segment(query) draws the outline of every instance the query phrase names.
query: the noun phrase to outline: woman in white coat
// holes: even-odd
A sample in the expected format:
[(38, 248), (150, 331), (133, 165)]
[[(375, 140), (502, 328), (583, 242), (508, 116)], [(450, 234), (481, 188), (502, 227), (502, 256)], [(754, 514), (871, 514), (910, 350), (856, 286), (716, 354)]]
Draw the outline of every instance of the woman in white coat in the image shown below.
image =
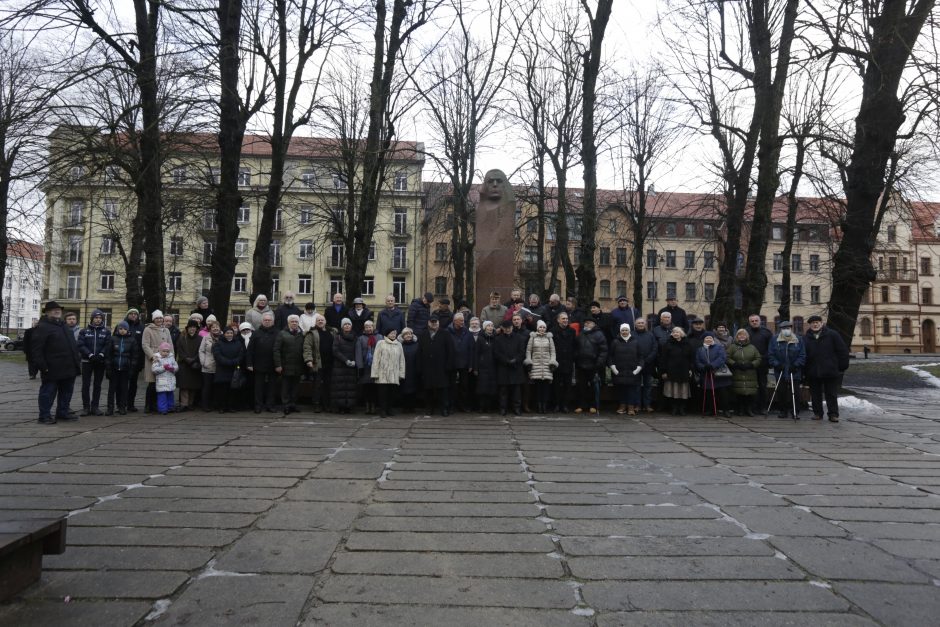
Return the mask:
[(384, 338), (378, 341), (375, 346), (372, 359), (371, 376), (376, 385), (378, 393), (378, 401), (380, 416), (384, 417), (395, 414), (390, 408), (395, 401), (394, 397), (400, 382), (406, 378), (406, 365), (404, 353), (402, 346), (397, 340), (397, 330), (391, 328)]
[(535, 383), (536, 391), (537, 412), (544, 412), (548, 410), (553, 373), (558, 364), (556, 360), (555, 347), (551, 332), (547, 332), (547, 324), (541, 320), (537, 324), (537, 331), (529, 336), (524, 364), (529, 370), (529, 378)]

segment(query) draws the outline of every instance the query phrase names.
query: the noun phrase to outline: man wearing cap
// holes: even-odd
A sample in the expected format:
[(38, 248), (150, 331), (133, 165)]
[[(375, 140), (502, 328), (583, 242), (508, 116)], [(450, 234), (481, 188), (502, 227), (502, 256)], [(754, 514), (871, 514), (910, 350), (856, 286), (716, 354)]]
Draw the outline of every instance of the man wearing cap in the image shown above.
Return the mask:
[(77, 342), (81, 359), (82, 388), (81, 392), (83, 408), (82, 416), (95, 415), (103, 415), (99, 407), (102, 383), (105, 374), (107, 354), (110, 342), (110, 332), (104, 324), (104, 314), (99, 308), (92, 311), (90, 324), (80, 331)]
[(795, 396), (799, 389), (803, 369), (806, 362), (806, 355), (804, 343), (793, 331), (790, 321), (783, 321), (778, 324), (778, 333), (771, 341), (768, 352), (768, 360), (770, 365), (774, 367), (777, 383), (775, 397), (781, 409), (778, 417), (783, 418), (791, 417), (795, 420), (799, 420), (799, 410), (798, 401)]
[(713, 334), (705, 328), (705, 320), (693, 314), (687, 318), (690, 329), (687, 333), (687, 340), (696, 352), (702, 346), (704, 339), (707, 334)]
[(599, 302), (593, 300), (590, 304), (590, 310), (589, 315), (585, 317), (585, 321), (589, 318), (594, 320), (596, 327), (602, 334), (608, 344), (612, 339), (612, 331), (610, 321), (609, 314), (603, 312)]
[(596, 326), (593, 318), (585, 318), (583, 332), (578, 337), (576, 362), (578, 397), (578, 403), (575, 413), (581, 413), (586, 410), (593, 414), (598, 412), (594, 405), (596, 399), (593, 384), (595, 376), (602, 376), (607, 363), (608, 351), (608, 344), (603, 334)]
[(822, 319), (818, 314), (808, 317), (809, 331), (804, 337), (806, 360), (805, 372), (810, 387), (814, 420), (822, 420), (823, 412), (823, 396), (824, 394), (829, 422), (839, 422), (838, 391), (842, 375), (849, 366), (849, 353), (846, 345), (839, 333), (824, 326)]
[(624, 295), (619, 295), (617, 299), (617, 306), (610, 314), (610, 328), (609, 335), (613, 338), (619, 337), (621, 324), (628, 324), (630, 329), (634, 329), (636, 325), (636, 320), (641, 317), (640, 311), (636, 308), (630, 306), (628, 298)]
[(333, 295), (331, 304), (325, 308), (323, 315), (326, 321), (327, 326), (333, 329), (338, 333), (342, 327), (342, 320), (348, 317), (348, 309), (345, 305), (344, 296), (341, 292)]
[(440, 328), (443, 330), (449, 327), (453, 320), (453, 313), (450, 308), (450, 300), (447, 298), (443, 298), (439, 300), (439, 305), (435, 312), (437, 314), (440, 324)]
[(658, 312), (661, 316), (662, 312), (667, 312), (671, 314), (672, 322), (673, 325), (681, 328), (687, 332), (690, 330), (689, 321), (685, 310), (678, 306), (677, 297), (673, 294), (671, 295), (667, 295), (667, 305)]
[(156, 376), (151, 367), (154, 355), (159, 354), (159, 345), (165, 342), (173, 345), (169, 331), (165, 328), (162, 311), (154, 310), (151, 314), (151, 323), (146, 326), (142, 335), (142, 348), (147, 366), (144, 371), (147, 388), (145, 398), (145, 411), (152, 413), (157, 412), (156, 395)]
[(304, 313), (295, 303), (295, 294), (291, 290), (285, 293), (283, 301), (278, 307), (275, 313), (275, 326), (280, 330), (285, 330), (288, 326), (288, 317), (292, 315), (300, 316)]
[(413, 299), (409, 306), (407, 314), (407, 324), (413, 331), (415, 335), (419, 337), (428, 327), (428, 323), (431, 313), (430, 306), (433, 301), (433, 293), (427, 292), (421, 297), (417, 297)]
[[(44, 308), (45, 315), (41, 318), (31, 337), (30, 358), (40, 374), (41, 382), (38, 396), (39, 416), (38, 421), (42, 424), (55, 424), (57, 420), (77, 420), (78, 416), (70, 411), (69, 407), (74, 387), (74, 382), (80, 370), (80, 356), (74, 335), (65, 325), (62, 319), (62, 307), (55, 301), (49, 301)], [(52, 404), (57, 399), (56, 415), (52, 415)]]
[(138, 410), (135, 405), (136, 399), (139, 376), (144, 367), (144, 354), (142, 348), (142, 335), (145, 327), (140, 319), (139, 309), (132, 308), (127, 311), (124, 321), (128, 323), (129, 335), (133, 337), (137, 354), (132, 366), (132, 370), (128, 373), (127, 408), (127, 412), (137, 412)]
[(430, 315), (427, 329), (420, 334), (418, 340), (418, 359), (422, 382), (426, 395), (426, 407), (430, 415), (436, 409), (445, 417), (449, 415), (448, 390), (450, 382), (450, 373), (455, 367), (455, 350), (451, 334), (443, 330), (441, 323), (436, 313)]
[(492, 322), (494, 325), (499, 326), (503, 319), (507, 311), (507, 307), (500, 303), (501, 294), (497, 291), (490, 292), (490, 303), (481, 309), (480, 317), (481, 323), (488, 321)]

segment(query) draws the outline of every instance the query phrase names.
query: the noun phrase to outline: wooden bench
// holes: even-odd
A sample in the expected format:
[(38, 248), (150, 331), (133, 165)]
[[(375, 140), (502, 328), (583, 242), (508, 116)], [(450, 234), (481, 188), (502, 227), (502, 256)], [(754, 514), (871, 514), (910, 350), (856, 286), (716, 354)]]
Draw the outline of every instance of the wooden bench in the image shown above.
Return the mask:
[(26, 588), (39, 580), (42, 566), (42, 556), (46, 554), (60, 554), (65, 552), (67, 521), (64, 517), (57, 519), (36, 519), (16, 521), (0, 521), (0, 602), (7, 602)]

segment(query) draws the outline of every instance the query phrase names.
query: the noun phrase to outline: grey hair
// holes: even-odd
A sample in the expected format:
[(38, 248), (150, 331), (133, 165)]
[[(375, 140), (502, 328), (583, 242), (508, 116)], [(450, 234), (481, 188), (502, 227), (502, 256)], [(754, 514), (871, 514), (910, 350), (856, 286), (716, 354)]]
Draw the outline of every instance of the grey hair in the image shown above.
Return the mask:
[(288, 322), (295, 321), (299, 323), (300, 322), (300, 318), (297, 314), (293, 314), (288, 316), (287, 320)]
[(262, 314), (262, 319), (270, 317), (272, 319), (276, 318), (275, 317), (273, 312), (267, 311)]

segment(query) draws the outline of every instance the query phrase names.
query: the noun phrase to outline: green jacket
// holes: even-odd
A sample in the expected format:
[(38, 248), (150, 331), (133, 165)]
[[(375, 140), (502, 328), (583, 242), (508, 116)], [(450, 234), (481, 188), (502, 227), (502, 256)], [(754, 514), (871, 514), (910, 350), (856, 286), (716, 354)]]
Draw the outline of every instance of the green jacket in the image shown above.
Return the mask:
[(762, 358), (757, 348), (749, 343), (742, 346), (736, 342), (732, 342), (727, 350), (727, 364), (733, 374), (732, 382), (733, 390), (736, 395), (750, 396), (758, 394), (758, 386), (757, 369), (762, 362)]
[(304, 374), (303, 348), (304, 344), (304, 333), (298, 328), (297, 334), (293, 334), (286, 329), (279, 332), (274, 342), (274, 366), (282, 368), (281, 376), (300, 376)]

